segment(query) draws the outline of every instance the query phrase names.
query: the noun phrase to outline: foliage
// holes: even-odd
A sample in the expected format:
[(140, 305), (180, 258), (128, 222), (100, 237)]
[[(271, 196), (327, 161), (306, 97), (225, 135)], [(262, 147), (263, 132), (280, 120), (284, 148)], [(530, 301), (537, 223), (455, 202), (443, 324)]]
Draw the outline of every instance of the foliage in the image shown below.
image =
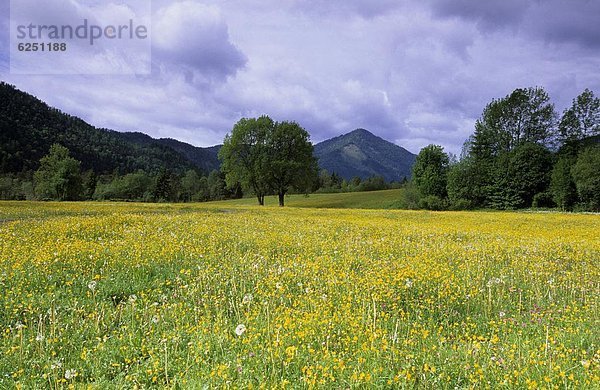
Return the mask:
[[(53, 144), (58, 143), (69, 149), (72, 156), (81, 162), (81, 168), (85, 170), (93, 169), (98, 175), (113, 173), (116, 169), (120, 174), (133, 173), (141, 169), (151, 174), (156, 174), (164, 167), (174, 172), (181, 173), (188, 169), (198, 169), (194, 162), (172, 147), (169, 141), (163, 144), (163, 140), (156, 140), (139, 133), (125, 133), (95, 128), (82, 120), (49, 107), (44, 103), (31, 95), (24, 93), (5, 83), (0, 83), (0, 159), (0, 174), (28, 171), (32, 172), (39, 168), (39, 161), (47, 152)], [(208, 155), (215, 153), (207, 150)]]
[(554, 203), (564, 211), (571, 210), (577, 200), (577, 190), (571, 172), (574, 163), (570, 157), (561, 157), (553, 167), (551, 177), (550, 190)]
[(559, 129), (560, 138), (563, 144), (575, 141), (579, 141), (585, 138), (597, 135), (600, 135), (600, 98), (595, 97), (593, 92), (587, 89), (573, 101), (571, 108), (566, 109), (560, 122)]
[(34, 177), (36, 195), (42, 199), (61, 200), (59, 201), (72, 200), (77, 200), (80, 196), (82, 192), (82, 180), (80, 170), (81, 163), (70, 156), (68, 149), (58, 144), (54, 144), (50, 148), (49, 154), (44, 157), (40, 160), (40, 168), (36, 171)]
[(439, 211), (446, 210), (448, 207), (447, 202), (439, 197), (434, 195), (429, 195), (420, 199), (418, 204), (420, 209), (430, 210), (435, 211)]
[(600, 212), (600, 146), (586, 148), (582, 151), (572, 169), (572, 173), (579, 197), (580, 201), (584, 204), (587, 209)]
[(284, 198), (286, 194), (292, 187), (299, 191), (309, 192), (317, 179), (318, 165), (313, 153), (313, 146), (310, 141), (308, 132), (295, 122), (280, 122), (275, 124), (271, 132), (267, 134), (266, 151), (267, 155), (265, 159), (267, 161), (266, 174), (269, 185), (279, 197), (279, 205), (284, 207)]
[(429, 145), (421, 150), (416, 159), (412, 176), (415, 184), (423, 196), (434, 196), (443, 199), (447, 197), (447, 179), (449, 167), (449, 158), (441, 146), (435, 145)]
[(257, 197), (259, 205), (264, 205), (264, 196), (273, 190), (278, 195), (280, 206), (284, 206), (284, 196), (292, 187), (300, 191), (310, 191), (317, 179), (317, 163), (313, 155), (313, 147), (309, 140), (309, 134), (295, 122), (275, 122), (267, 116), (257, 118), (240, 120), (234, 127), (231, 133), (225, 139), (224, 145), (219, 153), (219, 157), (222, 162), (222, 170), (225, 174), (226, 182), (229, 186), (240, 183), (247, 189), (252, 190)]
[[(469, 209), (476, 205), (480, 205), (484, 204), (486, 197), (485, 188), (481, 185), (486, 182), (482, 178), (482, 168), (471, 158), (466, 158), (449, 167), (448, 176), (447, 191), (450, 204), (459, 209)], [(468, 203), (469, 207), (465, 207)]]
[(268, 156), (267, 146), (268, 134), (272, 132), (275, 125), (274, 121), (266, 115), (258, 118), (248, 119), (244, 118), (235, 124), (231, 133), (226, 136), (223, 146), (219, 152), (219, 158), (221, 162), (221, 170), (225, 175), (225, 181), (229, 187), (239, 183), (247, 190), (253, 191), (260, 205), (264, 205), (264, 196), (270, 191), (270, 185), (267, 174)]
[(513, 150), (523, 143), (536, 143), (544, 145), (553, 138), (556, 119), (554, 107), (544, 89), (538, 88), (517, 89), (503, 99), (494, 100), (485, 108), (481, 118), (477, 121), (471, 147), (470, 154), (478, 160), (487, 160)]

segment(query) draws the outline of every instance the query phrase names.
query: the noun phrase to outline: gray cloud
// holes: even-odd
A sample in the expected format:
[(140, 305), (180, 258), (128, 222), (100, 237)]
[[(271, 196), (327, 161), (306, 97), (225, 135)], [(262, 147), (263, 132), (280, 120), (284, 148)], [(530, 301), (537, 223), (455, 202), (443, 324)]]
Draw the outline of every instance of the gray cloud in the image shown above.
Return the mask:
[(4, 75), (0, 77), (68, 112), (80, 116), (96, 125), (121, 130), (140, 130), (159, 137), (172, 137), (201, 146), (218, 144), (237, 120), (244, 117), (268, 114), (277, 120), (295, 120), (309, 130), (315, 142), (361, 127), (366, 128), (386, 139), (394, 141), (414, 152), (431, 143), (441, 144), (450, 152), (459, 153), (463, 142), (473, 131), (474, 122), (491, 99), (505, 96), (516, 88), (540, 85), (545, 87), (561, 112), (585, 87), (600, 93), (600, 59), (593, 36), (599, 30), (593, 18), (599, 14), (597, 2), (581, 0), (429, 1), (380, 1), (218, 0), (176, 2), (156, 0), (154, 24), (154, 73), (150, 76), (138, 77), (67, 76), (57, 77)]
[(214, 6), (208, 6), (191, 1), (185, 1), (174, 3), (158, 10), (154, 17), (153, 24), (153, 45), (155, 60), (168, 63), (168, 67), (187, 67), (188, 76), (206, 81), (206, 77), (222, 79), (232, 75), (245, 66), (247, 60), (243, 53), (230, 41), (228, 27), (222, 17), (218, 8)]
[(487, 30), (491, 30), (519, 24), (532, 3), (531, 1), (515, 0), (487, 0), (483, 1), (473, 0), (430, 0), (434, 15), (442, 17), (457, 17), (476, 22), (480, 28)]

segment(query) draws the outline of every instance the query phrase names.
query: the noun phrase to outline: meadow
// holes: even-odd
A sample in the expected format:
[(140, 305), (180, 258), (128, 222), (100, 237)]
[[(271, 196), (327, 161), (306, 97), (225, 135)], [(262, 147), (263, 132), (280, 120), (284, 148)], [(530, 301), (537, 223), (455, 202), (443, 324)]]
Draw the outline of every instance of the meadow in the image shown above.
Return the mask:
[(349, 209), (257, 207), (234, 202), (193, 205), (163, 205), (92, 203), (28, 203), (0, 202), (0, 388), (89, 388), (96, 389), (147, 388), (495, 388), (546, 388), (575, 389), (600, 387), (600, 216), (551, 213), (439, 212)]

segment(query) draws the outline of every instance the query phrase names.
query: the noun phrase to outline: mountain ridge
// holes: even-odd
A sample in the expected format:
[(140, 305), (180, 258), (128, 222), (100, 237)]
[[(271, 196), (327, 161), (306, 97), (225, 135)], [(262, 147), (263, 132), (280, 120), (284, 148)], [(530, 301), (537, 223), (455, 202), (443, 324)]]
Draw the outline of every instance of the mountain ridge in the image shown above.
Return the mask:
[(315, 145), (315, 154), (319, 159), (319, 163), (322, 168), (335, 173), (347, 180), (357, 176), (363, 179), (373, 176), (382, 176), (388, 181), (400, 181), (411, 176), (412, 167), (417, 156), (403, 148), (376, 135), (367, 130), (360, 128), (349, 133), (338, 136)]
[[(53, 143), (59, 143), (68, 148), (73, 157), (81, 161), (83, 170), (94, 170), (97, 174), (130, 173), (140, 170), (155, 172), (165, 168), (180, 173), (190, 169), (196, 169), (206, 174), (220, 167), (218, 153), (222, 145), (204, 148), (198, 147), (170, 138), (157, 139), (141, 132), (123, 132), (95, 127), (81, 119), (52, 107), (36, 97), (4, 82), (0, 82), (0, 174), (36, 171), (40, 159), (46, 154)], [(414, 162), (414, 155), (403, 148), (381, 138), (364, 129), (358, 129), (352, 132), (315, 144), (315, 155), (320, 161), (320, 167), (350, 180), (354, 175), (363, 178), (376, 175), (382, 176), (389, 181), (398, 181), (410, 176), (410, 168)]]

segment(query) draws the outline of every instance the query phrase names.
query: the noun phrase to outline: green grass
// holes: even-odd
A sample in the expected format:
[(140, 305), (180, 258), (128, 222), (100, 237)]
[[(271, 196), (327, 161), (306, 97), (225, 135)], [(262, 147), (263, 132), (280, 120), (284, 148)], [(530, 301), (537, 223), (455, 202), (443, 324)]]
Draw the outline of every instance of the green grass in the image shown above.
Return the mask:
[[(325, 194), (297, 195), (292, 195), (286, 196), (286, 206), (304, 208), (338, 208), (361, 209), (393, 209), (398, 202), (403, 191), (402, 189), (366, 192), (341, 193)], [(236, 205), (253, 206), (258, 204), (256, 198), (243, 198), (245, 199), (217, 202), (211, 204), (220, 205)], [(278, 206), (278, 201), (276, 196), (270, 196), (265, 199), (265, 206)]]
[[(165, 204), (0, 202), (0, 284), (0, 389), (155, 389), (286, 388), (309, 389), (451, 389), (521, 388), (600, 389), (599, 309), (600, 285), (600, 219), (591, 215), (554, 213), (468, 212), (440, 212), (277, 207), (272, 198), (267, 207), (245, 206), (242, 201), (177, 205)], [(388, 192), (290, 197), (292, 206), (307, 202), (315, 207), (381, 205)]]

